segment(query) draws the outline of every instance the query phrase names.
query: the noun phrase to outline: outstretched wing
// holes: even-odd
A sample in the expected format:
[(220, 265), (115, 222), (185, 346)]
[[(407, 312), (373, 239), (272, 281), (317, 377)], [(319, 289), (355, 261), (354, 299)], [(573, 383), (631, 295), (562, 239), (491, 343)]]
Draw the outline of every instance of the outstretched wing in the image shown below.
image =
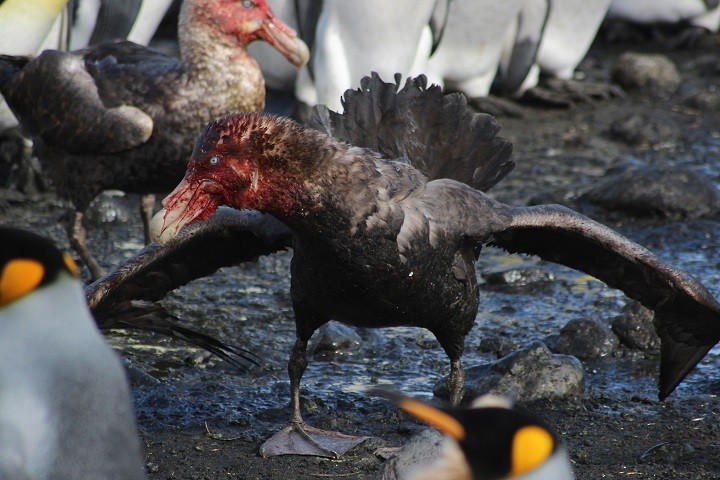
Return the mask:
[(450, 178), (467, 184), (479, 190), (486, 191), (502, 179), (515, 165), (509, 158), (513, 148), (508, 140), (496, 136), (501, 128), (490, 115), (470, 111), (462, 94), (444, 94), (441, 88), (435, 85), (428, 87), (425, 76), (409, 79), (400, 90), (400, 75), (396, 75), (396, 83), (385, 83), (374, 72), (371, 77), (362, 78), (359, 90), (346, 90), (342, 101), (345, 113), (336, 113), (321, 105), (315, 107), (308, 122), (309, 126), (350, 144), (375, 150), (387, 158), (404, 157), (431, 179)]
[(272, 217), (255, 211), (239, 211), (223, 207), (207, 220), (189, 226), (164, 245), (150, 244), (125, 263), (87, 287), (85, 291), (89, 306), (100, 329), (129, 328), (152, 331), (184, 340), (207, 350), (237, 365), (232, 357), (239, 357), (250, 363), (257, 363), (252, 354), (246, 350), (230, 346), (209, 336), (179, 325), (176, 318), (154, 302), (161, 299), (169, 292), (196, 279), (210, 275), (222, 267), (235, 265), (288, 248), (292, 245), (292, 233), (286, 226)]
[(260, 256), (269, 254), (291, 247), (292, 233), (286, 226), (272, 217), (255, 211), (240, 211), (221, 206), (214, 215), (205, 221), (190, 225), (184, 229), (174, 238), (163, 245), (152, 243), (122, 265), (85, 288), (89, 305), (101, 329), (112, 327), (112, 313), (119, 304), (132, 300), (143, 300), (156, 301), (161, 299), (169, 292), (195, 279), (210, 275), (222, 267), (236, 265), (243, 262), (256, 260)]
[(655, 327), (662, 341), (659, 386), (659, 399), (667, 397), (706, 354), (720, 339), (720, 304), (706, 288), (691, 276), (664, 263), (650, 251), (608, 228), (570, 209), (557, 205), (509, 208), (509, 225), (490, 234), (490, 243), (509, 251), (530, 254), (583, 271), (616, 288), (655, 312)]

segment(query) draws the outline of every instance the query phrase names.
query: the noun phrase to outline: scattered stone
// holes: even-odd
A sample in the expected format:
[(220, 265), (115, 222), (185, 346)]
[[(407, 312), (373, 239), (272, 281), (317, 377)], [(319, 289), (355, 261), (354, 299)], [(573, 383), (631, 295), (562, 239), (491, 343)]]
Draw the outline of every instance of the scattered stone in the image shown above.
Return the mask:
[(619, 339), (622, 344), (632, 349), (645, 350), (657, 350), (660, 346), (660, 340), (655, 330), (653, 321), (654, 313), (637, 302), (633, 302), (625, 306), (622, 314), (616, 317), (612, 322), (612, 329)]
[(691, 170), (666, 166), (657, 168), (643, 167), (633, 167), (607, 174), (596, 186), (581, 196), (582, 199), (611, 210), (619, 210), (636, 216), (653, 216), (676, 219), (696, 218), (713, 214), (720, 210), (720, 197), (711, 180)]
[[(696, 78), (692, 78), (682, 82), (680, 86), (674, 95), (673, 100), (679, 105), (683, 105), (695, 110), (706, 111), (717, 111), (720, 107), (720, 90), (715, 83), (708, 84)], [(697, 68), (686, 65), (686, 69), (693, 68)], [(719, 70), (712, 74), (716, 76)]]
[(689, 107), (692, 108), (703, 111), (717, 111), (720, 107), (720, 93), (714, 88), (712, 89), (698, 90), (687, 96), (683, 103)]
[(103, 192), (92, 201), (86, 212), (86, 217), (88, 222), (97, 226), (110, 223), (126, 223), (135, 212), (139, 212), (139, 205), (127, 198), (124, 192), (116, 190), (108, 190)]
[(529, 263), (521, 263), (521, 264), (506, 266), (495, 269), (482, 272), (482, 276), (488, 286), (496, 288), (516, 288), (541, 285), (554, 281), (554, 275), (550, 272), (544, 269)]
[(549, 335), (545, 337), (542, 341), (548, 348), (550, 351), (557, 352), (557, 345), (559, 341), (560, 337), (560, 333), (554, 333), (556, 334)]
[(444, 436), (435, 429), (428, 428), (415, 435), (388, 460), (386, 461), (383, 473), (382, 480), (403, 480), (411, 478), (421, 469), (425, 468), (434, 463), (440, 458), (444, 440)]
[(667, 56), (659, 54), (644, 54), (633, 52), (627, 52), (620, 57), (613, 70), (612, 79), (627, 90), (639, 90), (651, 97), (667, 99), (676, 91), (681, 81), (681, 77), (675, 65)]
[[(558, 398), (581, 394), (584, 389), (584, 370), (579, 360), (573, 356), (553, 354), (543, 342), (536, 342), (527, 347), (504, 357), (494, 363), (481, 365), (466, 369), (465, 374), (466, 391), (463, 401), (469, 401), (487, 393), (492, 393), (511, 397), (523, 402), (539, 399)], [(434, 394), (441, 398), (449, 399), (445, 376), (435, 385)]]
[(646, 114), (633, 114), (633, 115), (614, 121), (609, 129), (612, 136), (632, 146), (658, 146), (664, 144), (673, 144), (677, 142), (681, 135), (681, 129), (679, 125), (668, 119)]
[(700, 92), (688, 101), (688, 106), (701, 110), (710, 111), (715, 111), (720, 109), (720, 94), (713, 92), (706, 92)]
[(575, 319), (567, 323), (561, 330), (555, 349), (559, 353), (572, 355), (581, 359), (590, 359), (609, 356), (614, 352), (618, 344), (618, 340), (609, 327), (603, 323), (599, 321), (591, 319)]
[(318, 329), (311, 340), (310, 351), (316, 359), (330, 360), (342, 356), (350, 354), (357, 353), (362, 342), (361, 337), (353, 328), (337, 322), (329, 322)]
[(503, 357), (518, 349), (519, 345), (517, 342), (502, 336), (496, 335), (494, 336), (486, 337), (481, 340), (478, 350), (483, 353), (492, 353), (498, 358)]

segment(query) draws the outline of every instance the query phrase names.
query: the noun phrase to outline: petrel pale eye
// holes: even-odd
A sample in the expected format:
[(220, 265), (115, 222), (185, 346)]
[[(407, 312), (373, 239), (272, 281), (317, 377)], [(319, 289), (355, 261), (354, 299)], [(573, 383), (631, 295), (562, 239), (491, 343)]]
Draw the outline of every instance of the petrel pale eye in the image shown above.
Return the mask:
[(219, 163), (220, 159), (218, 156), (214, 156), (209, 159), (209, 164), (212, 165), (216, 165)]

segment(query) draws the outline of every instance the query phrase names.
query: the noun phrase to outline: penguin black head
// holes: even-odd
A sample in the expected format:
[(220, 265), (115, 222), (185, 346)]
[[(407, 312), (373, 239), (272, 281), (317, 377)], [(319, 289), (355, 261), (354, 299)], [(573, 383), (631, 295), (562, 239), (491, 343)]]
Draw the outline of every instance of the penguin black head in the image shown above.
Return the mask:
[[(548, 426), (533, 416), (509, 408), (509, 401), (495, 397), (476, 408), (448, 408), (436, 407), (415, 399), (393, 394), (391, 395), (402, 409), (436, 428), (453, 440), (462, 452), (444, 451), (445, 458), (441, 459), (452, 472), (438, 472), (445, 467), (439, 466), (429, 474), (437, 478), (456, 478), (480, 480), (494, 480), (512, 478), (521, 478), (547, 464), (554, 456), (565, 455), (560, 449), (558, 439)], [(552, 468), (549, 476), (532, 476), (536, 478), (559, 480), (573, 477), (568, 462), (563, 458), (559, 463), (568, 467)]]
[(0, 227), (0, 293), (0, 308), (35, 290), (53, 282), (64, 272), (75, 278), (79, 278), (80, 272), (75, 262), (67, 253), (63, 253), (48, 239), (30, 232), (10, 227)]

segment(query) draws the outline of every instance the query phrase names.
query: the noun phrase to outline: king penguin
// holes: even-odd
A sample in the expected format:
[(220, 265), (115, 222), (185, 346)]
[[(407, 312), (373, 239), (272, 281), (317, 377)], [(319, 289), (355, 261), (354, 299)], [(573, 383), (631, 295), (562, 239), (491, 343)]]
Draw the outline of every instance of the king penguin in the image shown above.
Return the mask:
[(79, 271), (71, 257), (62, 253), (48, 240), (36, 234), (12, 228), (0, 227), (0, 373), (0, 479), (68, 480), (101, 479), (133, 480), (146, 478), (126, 374), (119, 358), (105, 342), (88, 310), (79, 278)]
[(434, 463), (412, 472), (407, 478), (414, 480), (568, 480), (574, 479), (570, 461), (558, 438), (545, 423), (531, 415), (511, 408), (510, 402), (505, 398), (492, 395), (485, 395), (475, 400), (470, 408), (446, 408), (436, 407), (422, 401), (384, 391), (376, 392), (381, 395), (394, 399), (403, 410), (434, 427), (446, 436), (439, 459)]

